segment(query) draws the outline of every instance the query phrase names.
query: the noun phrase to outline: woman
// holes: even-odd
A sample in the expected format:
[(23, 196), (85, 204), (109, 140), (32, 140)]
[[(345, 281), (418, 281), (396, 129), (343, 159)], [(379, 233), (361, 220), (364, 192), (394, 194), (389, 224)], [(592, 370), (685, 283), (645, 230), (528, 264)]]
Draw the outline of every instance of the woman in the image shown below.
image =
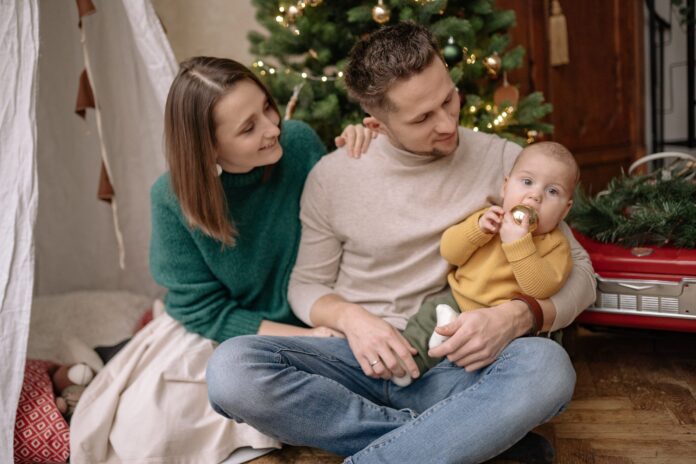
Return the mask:
[[(341, 336), (328, 328), (304, 328), (291, 312), (286, 295), (288, 279), (295, 259), (300, 236), (299, 201), (307, 174), (326, 150), (312, 129), (298, 121), (286, 121), (281, 128), (279, 111), (267, 90), (249, 70), (233, 60), (199, 57), (183, 62), (168, 95), (165, 111), (165, 146), (170, 171), (155, 182), (151, 192), (152, 206), (151, 271), (156, 281), (168, 290), (165, 299), (166, 312), (143, 329), (95, 378), (78, 405), (71, 432), (72, 462), (219, 462), (239, 447), (267, 448), (279, 447), (279, 443), (244, 424), (234, 423), (213, 412), (208, 403), (204, 369), (216, 343), (243, 334), (323, 336)], [(371, 138), (369, 130), (351, 125), (336, 141), (338, 146), (347, 144), (350, 151), (364, 151)]]

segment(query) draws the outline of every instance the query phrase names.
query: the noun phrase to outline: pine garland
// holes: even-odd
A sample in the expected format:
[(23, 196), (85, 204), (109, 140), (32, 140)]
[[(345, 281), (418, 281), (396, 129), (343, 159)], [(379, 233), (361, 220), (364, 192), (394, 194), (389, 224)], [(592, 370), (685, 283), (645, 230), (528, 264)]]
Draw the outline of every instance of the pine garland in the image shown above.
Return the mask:
[(607, 190), (591, 198), (579, 189), (576, 193), (574, 205), (567, 221), (578, 231), (600, 242), (617, 244), (626, 247), (643, 245), (664, 246), (679, 248), (696, 248), (696, 182), (693, 168), (685, 172), (670, 171), (668, 176), (654, 174), (638, 176), (621, 175), (610, 182)]

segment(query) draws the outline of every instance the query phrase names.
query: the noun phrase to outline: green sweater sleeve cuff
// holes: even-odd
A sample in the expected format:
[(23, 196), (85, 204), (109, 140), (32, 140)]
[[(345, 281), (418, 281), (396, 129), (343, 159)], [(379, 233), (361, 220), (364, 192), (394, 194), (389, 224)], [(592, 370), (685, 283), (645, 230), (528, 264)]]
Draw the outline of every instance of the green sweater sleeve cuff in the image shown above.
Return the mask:
[(260, 326), (263, 319), (262, 315), (255, 311), (240, 309), (236, 309), (226, 318), (224, 326), (218, 335), (211, 337), (215, 339), (220, 338), (220, 340), (215, 340), (221, 342), (229, 338), (232, 338), (237, 336), (257, 334)]
[(503, 243), (502, 247), (507, 259), (510, 263), (522, 260), (532, 255), (536, 252), (536, 247), (533, 241), (531, 233), (528, 233), (523, 237), (515, 241), (507, 243)]

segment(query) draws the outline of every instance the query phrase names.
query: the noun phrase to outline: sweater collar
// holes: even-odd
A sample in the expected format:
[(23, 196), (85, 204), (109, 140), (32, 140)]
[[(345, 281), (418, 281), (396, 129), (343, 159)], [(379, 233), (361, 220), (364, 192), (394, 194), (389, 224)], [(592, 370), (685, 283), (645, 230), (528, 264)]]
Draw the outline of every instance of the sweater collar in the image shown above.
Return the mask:
[(224, 171), (221, 173), (220, 178), (222, 184), (224, 188), (241, 188), (259, 184), (263, 175), (264, 168), (262, 165), (261, 167), (257, 167), (246, 173), (231, 173)]
[[(452, 157), (459, 151), (460, 147), (457, 147), (454, 154), (443, 157), (435, 157), (415, 154), (411, 152), (395, 147), (391, 142), (388, 136), (381, 134), (373, 143), (378, 152), (384, 154), (388, 161), (394, 162), (402, 166), (409, 167), (414, 166), (412, 167), (422, 166), (437, 162), (444, 159), (449, 159)], [(460, 135), (460, 145), (461, 147), (461, 133)]]

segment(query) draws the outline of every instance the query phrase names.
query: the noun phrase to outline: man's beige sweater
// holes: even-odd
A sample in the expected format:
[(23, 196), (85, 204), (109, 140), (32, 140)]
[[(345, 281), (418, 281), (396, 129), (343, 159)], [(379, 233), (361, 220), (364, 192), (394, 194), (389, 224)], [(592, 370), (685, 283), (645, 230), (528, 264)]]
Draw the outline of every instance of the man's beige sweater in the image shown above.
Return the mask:
[[(293, 311), (304, 322), (311, 325), (310, 312), (313, 304), (324, 295), (335, 293), (351, 302), (359, 304), (401, 330), (426, 297), (446, 287), (449, 265), (439, 254), (440, 239), (444, 231), (486, 205), (499, 204), (502, 182), (522, 148), (496, 136), (459, 128), (460, 144), (454, 155), (436, 158), (417, 155), (395, 148), (386, 136), (381, 135), (373, 141), (367, 153), (358, 160), (348, 157), (340, 149), (322, 158), (309, 174), (301, 201), (302, 236), (296, 264), (290, 279), (288, 294)], [(595, 281), (588, 255), (571, 235), (568, 226), (562, 224), (571, 245), (574, 268), (564, 287), (551, 299), (558, 310), (553, 329), (568, 326), (595, 298)]]

